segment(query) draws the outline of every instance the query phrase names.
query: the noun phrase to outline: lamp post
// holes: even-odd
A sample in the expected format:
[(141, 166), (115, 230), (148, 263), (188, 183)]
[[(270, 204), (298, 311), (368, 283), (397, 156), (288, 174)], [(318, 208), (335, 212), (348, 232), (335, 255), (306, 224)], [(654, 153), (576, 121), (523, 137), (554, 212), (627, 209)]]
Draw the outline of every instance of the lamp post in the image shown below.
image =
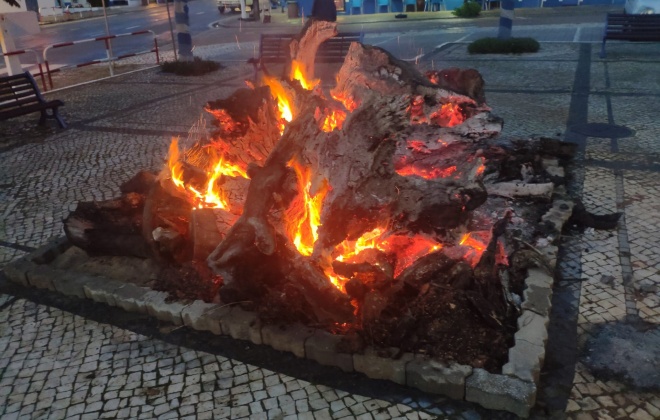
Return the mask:
[[(106, 50), (109, 66), (110, 76), (114, 75), (113, 63), (112, 59), (113, 55), (111, 41), (109, 38), (105, 40), (106, 46)], [(110, 33), (107, 15), (106, 6), (106, 0), (102, 0), (102, 2), (104, 17), (106, 36), (109, 37)]]
[(173, 27), (171, 17), (169, 6), (169, 0), (165, 0), (168, 19), (171, 37), (172, 40), (174, 57), (175, 61), (178, 61), (177, 53), (176, 49), (176, 45)]

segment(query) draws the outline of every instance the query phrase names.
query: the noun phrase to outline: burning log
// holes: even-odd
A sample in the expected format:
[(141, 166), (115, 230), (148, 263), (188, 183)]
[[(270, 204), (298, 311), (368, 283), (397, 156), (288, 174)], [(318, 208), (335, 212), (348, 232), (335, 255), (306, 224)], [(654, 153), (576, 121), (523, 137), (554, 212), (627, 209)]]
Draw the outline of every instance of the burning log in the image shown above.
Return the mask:
[(226, 99), (207, 102), (206, 110), (214, 117), (214, 124), (219, 128), (213, 133), (213, 137), (208, 146), (213, 147), (219, 155), (223, 155), (230, 161), (240, 165), (245, 168), (252, 162), (262, 164), (280, 138), (280, 124), (279, 117), (276, 113), (276, 105), (268, 87), (261, 87), (253, 89), (244, 88), (238, 90)]
[(287, 277), (288, 283), (300, 291), (319, 321), (326, 322), (346, 322), (352, 318), (352, 309), (348, 297), (335, 288), (321, 272), (313, 267), (309, 261), (303, 261), (300, 256), (292, 252), (287, 252), (287, 246), (278, 245), (278, 233), (269, 219), (269, 214), (276, 202), (276, 197), (282, 196), (286, 185), (284, 181), (290, 170), (286, 167), (292, 158), (300, 152), (307, 138), (317, 136), (320, 131), (314, 110), (320, 105), (318, 98), (310, 96), (300, 116), (289, 124), (284, 134), (265, 162), (263, 167), (251, 166), (250, 173), (251, 178), (243, 213), (228, 233), (226, 237), (209, 257), (208, 262), (213, 271), (223, 277), (225, 283), (223, 287), (241, 294), (252, 288), (255, 282), (259, 282), (260, 278), (252, 278), (241, 275), (244, 267), (252, 263), (251, 270), (261, 267), (268, 272), (283, 264), (292, 268)]
[(310, 19), (302, 30), (297, 39), (292, 40), (289, 46), (292, 66), (291, 71), (292, 79), (296, 70), (300, 71), (301, 75), (307, 80), (313, 80), (315, 72), (314, 63), (319, 46), (325, 41), (333, 36), (337, 35), (337, 23), (322, 20)]

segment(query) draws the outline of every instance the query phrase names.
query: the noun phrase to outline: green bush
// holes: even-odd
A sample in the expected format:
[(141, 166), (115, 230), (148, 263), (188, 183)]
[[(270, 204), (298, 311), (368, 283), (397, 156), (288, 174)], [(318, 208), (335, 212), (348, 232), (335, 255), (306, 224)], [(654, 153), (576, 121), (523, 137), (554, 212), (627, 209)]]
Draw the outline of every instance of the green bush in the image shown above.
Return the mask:
[(465, 18), (471, 18), (479, 16), (481, 12), (482, 8), (481, 4), (476, 1), (468, 1), (452, 11), (452, 14), (458, 17)]
[(173, 73), (180, 76), (201, 76), (219, 69), (223, 66), (214, 61), (204, 60), (196, 56), (193, 61), (173, 61), (175, 62), (166, 61), (161, 64), (161, 71), (167, 73)]
[(491, 38), (481, 38), (471, 43), (468, 47), (469, 54), (516, 54), (537, 52), (540, 47), (539, 42), (532, 38), (511, 38), (507, 39)]

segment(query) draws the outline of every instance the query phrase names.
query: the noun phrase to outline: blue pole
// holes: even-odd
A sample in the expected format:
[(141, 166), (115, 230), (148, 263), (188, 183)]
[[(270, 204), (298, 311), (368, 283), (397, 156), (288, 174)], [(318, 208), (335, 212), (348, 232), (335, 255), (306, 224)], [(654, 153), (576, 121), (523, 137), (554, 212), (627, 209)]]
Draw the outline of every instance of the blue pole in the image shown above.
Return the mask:
[(179, 58), (183, 61), (192, 61), (193, 57), (192, 50), (192, 40), (189, 28), (189, 15), (188, 0), (175, 0), (175, 20), (177, 32), (178, 54)]
[(502, 0), (498, 34), (498, 39), (509, 39), (511, 36), (514, 13), (515, 0)]

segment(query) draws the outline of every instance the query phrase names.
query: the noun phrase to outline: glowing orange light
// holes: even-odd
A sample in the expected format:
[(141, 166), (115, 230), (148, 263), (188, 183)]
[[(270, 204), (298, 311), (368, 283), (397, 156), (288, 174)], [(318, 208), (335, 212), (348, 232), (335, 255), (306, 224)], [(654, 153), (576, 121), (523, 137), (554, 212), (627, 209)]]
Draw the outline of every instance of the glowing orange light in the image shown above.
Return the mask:
[(288, 166), (293, 168), (297, 177), (299, 194), (297, 199), (295, 199), (287, 211), (287, 233), (290, 239), (298, 251), (303, 255), (308, 256), (313, 253), (314, 245), (318, 237), (318, 229), (321, 224), (320, 217), (324, 198), (329, 190), (328, 184), (324, 181), (316, 193), (311, 196), (311, 170), (303, 166), (294, 158), (289, 162)]
[[(362, 235), (361, 237), (354, 241), (345, 240), (335, 248), (335, 253), (339, 254), (335, 259), (339, 261), (349, 262), (354, 259), (362, 252), (368, 249), (375, 249), (379, 250), (385, 254), (394, 256), (396, 261), (394, 275), (396, 277), (404, 270), (411, 265), (418, 259), (428, 254), (442, 249), (442, 244), (431, 238), (420, 234), (412, 236), (401, 234), (391, 234), (379, 227)], [(343, 277), (339, 276), (340, 280), (347, 281)]]
[(440, 109), (431, 114), (430, 118), (435, 121), (439, 125), (446, 127), (452, 127), (460, 124), (465, 121), (465, 117), (459, 105), (451, 103), (443, 104)]
[(182, 163), (180, 161), (180, 154), (177, 138), (173, 138), (169, 148), (167, 165), (173, 184), (178, 188), (187, 192), (193, 202), (193, 207), (198, 208), (211, 208), (230, 209), (224, 192), (217, 187), (217, 180), (222, 176), (248, 178), (247, 173), (239, 166), (229, 163), (222, 157), (218, 158), (213, 156), (212, 160), (216, 162), (210, 172), (207, 172), (207, 182), (203, 192), (199, 189), (191, 185), (186, 184), (183, 178), (184, 171)]
[(464, 235), (458, 244), (469, 248), (464, 257), (473, 267), (477, 264), (486, 248), (490, 236), (490, 232), (471, 232)]
[(339, 93), (331, 92), (331, 96), (337, 101), (343, 104), (346, 109), (350, 112), (351, 112), (358, 108), (360, 104), (358, 101), (357, 103), (353, 97), (351, 97), (347, 96), (342, 93)]
[(336, 128), (341, 130), (344, 121), (346, 117), (346, 113), (342, 111), (338, 110), (331, 110), (326, 116), (323, 123), (322, 130), (325, 132), (332, 132)]
[(306, 90), (311, 90), (315, 88), (319, 84), (320, 80), (318, 79), (312, 79), (308, 77), (303, 68), (301, 63), (296, 60), (292, 60), (291, 66), (290, 79), (299, 81), (302, 87)]
[(457, 168), (456, 166), (450, 166), (446, 168), (430, 168), (430, 169), (418, 167), (413, 165), (407, 165), (400, 168), (396, 169), (397, 174), (404, 176), (418, 176), (430, 180), (440, 178), (445, 178), (450, 176), (456, 172)]
[(280, 111), (280, 132), (282, 133), (287, 123), (291, 121), (296, 113), (292, 105), (292, 101), (287, 92), (280, 81), (280, 80), (270, 76), (264, 76), (263, 80), (265, 85), (269, 86), (272, 95), (277, 102), (279, 113)]

